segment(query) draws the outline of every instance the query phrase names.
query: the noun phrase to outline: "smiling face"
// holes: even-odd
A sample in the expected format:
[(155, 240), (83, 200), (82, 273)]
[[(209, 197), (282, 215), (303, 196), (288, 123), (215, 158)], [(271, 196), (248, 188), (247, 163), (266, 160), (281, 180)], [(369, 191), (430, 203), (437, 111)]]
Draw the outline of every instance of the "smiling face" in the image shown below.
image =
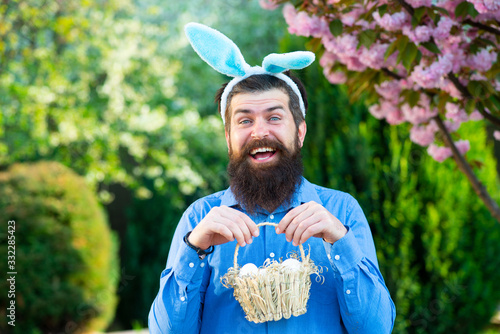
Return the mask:
[(230, 185), (236, 199), (252, 214), (259, 206), (271, 213), (281, 205), (290, 202), (296, 189), (300, 184), (303, 168), (300, 152), (306, 131), (305, 121), (300, 122), (298, 128), (289, 109), (288, 96), (281, 89), (274, 89), (248, 93), (241, 93), (234, 95), (229, 109), (230, 115), (230, 124), (226, 124), (226, 136), (229, 152), (229, 159), (228, 172), (230, 179)]
[(229, 110), (231, 114), (229, 126), (226, 131), (226, 139), (230, 156), (239, 157), (245, 156), (254, 167), (260, 166), (264, 167), (277, 164), (283, 152), (283, 148), (293, 152), (298, 150), (302, 147), (306, 131), (305, 121), (301, 122), (297, 129), (291, 112), (289, 108), (289, 96), (281, 90), (277, 88), (259, 92), (237, 94), (232, 98)]

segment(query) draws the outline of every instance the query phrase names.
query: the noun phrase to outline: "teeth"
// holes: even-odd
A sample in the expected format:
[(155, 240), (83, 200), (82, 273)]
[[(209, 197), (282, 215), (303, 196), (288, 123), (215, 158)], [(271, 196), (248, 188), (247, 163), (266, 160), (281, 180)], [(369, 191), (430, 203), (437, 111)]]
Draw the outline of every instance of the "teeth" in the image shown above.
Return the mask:
[(257, 153), (270, 152), (274, 152), (275, 150), (269, 147), (259, 147), (261, 148), (256, 148), (251, 151), (250, 153), (251, 155), (255, 155)]

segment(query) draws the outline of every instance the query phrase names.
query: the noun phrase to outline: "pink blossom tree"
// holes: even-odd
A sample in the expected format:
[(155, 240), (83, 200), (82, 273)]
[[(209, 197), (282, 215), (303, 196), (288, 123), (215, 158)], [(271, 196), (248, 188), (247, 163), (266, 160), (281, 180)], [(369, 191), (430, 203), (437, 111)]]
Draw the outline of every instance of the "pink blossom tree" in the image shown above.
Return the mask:
[(391, 126), (407, 122), (411, 125), (410, 140), (427, 148), (427, 153), (440, 162), (452, 157), (493, 216), (500, 222), (500, 208), (476, 176), (465, 156), (470, 147), (469, 141), (460, 137), (457, 131), (462, 123), (485, 119), (495, 126), (494, 138), (500, 141), (500, 83), (499, 79), (500, 65), (498, 59), (500, 43), (500, 0), (340, 0), (304, 0), (300, 1), (260, 0), (261, 6), (266, 9), (273, 9), (284, 3), (283, 12), (290, 33), (311, 38), (310, 45), (319, 56), (326, 77), (331, 84), (347, 84), (351, 99), (356, 100), (363, 93), (369, 106), (369, 112), (378, 119), (385, 119)]

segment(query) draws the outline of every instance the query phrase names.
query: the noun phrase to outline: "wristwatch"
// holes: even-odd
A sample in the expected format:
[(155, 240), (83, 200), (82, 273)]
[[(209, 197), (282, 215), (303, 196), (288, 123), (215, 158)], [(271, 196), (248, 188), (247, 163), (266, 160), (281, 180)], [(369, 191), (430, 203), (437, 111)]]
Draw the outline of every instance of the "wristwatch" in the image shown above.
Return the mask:
[(194, 250), (195, 250), (198, 255), (199, 259), (202, 260), (206, 257), (206, 255), (213, 253), (214, 249), (214, 246), (210, 246), (207, 250), (202, 250), (202, 249), (191, 244), (188, 240), (188, 238), (192, 231), (189, 231), (184, 237), (183, 239), (187, 246), (188, 246)]

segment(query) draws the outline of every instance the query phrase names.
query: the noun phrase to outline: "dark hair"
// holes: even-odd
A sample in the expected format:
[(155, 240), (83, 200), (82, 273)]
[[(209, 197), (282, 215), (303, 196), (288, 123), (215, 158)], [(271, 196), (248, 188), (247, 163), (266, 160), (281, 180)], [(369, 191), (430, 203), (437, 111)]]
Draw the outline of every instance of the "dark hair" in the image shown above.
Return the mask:
[[(276, 88), (281, 90), (289, 96), (289, 108), (292, 113), (296, 127), (298, 128), (304, 118), (300, 109), (300, 104), (299, 99), (290, 86), (284, 81), (272, 75), (266, 74), (260, 74), (256, 75), (253, 75), (237, 83), (229, 94), (227, 100), (225, 114), (225, 129), (229, 131), (231, 119), (230, 107), (233, 96), (242, 93), (250, 93), (267, 91)], [(307, 111), (308, 105), (306, 92), (303, 84), (298, 78), (292, 75), (288, 71), (283, 73), (291, 78), (297, 86), (303, 99), (305, 111)], [(224, 83), (218, 90), (215, 97), (215, 101), (218, 105), (219, 112), (221, 115), (221, 98), (225, 88), (228, 83)]]

